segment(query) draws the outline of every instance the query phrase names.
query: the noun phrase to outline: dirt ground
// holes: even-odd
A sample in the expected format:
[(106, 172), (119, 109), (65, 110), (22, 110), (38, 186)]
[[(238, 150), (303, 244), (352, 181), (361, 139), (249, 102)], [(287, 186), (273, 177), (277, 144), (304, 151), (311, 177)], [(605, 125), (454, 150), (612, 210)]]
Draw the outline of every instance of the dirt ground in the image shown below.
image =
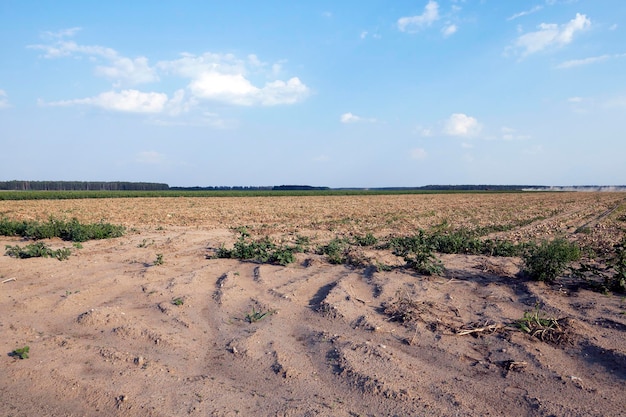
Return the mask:
[[(532, 194), (427, 196), (127, 199), (42, 201), (0, 201), (0, 214), (13, 218), (77, 217), (80, 221), (106, 221), (127, 226), (127, 234), (117, 239), (84, 242), (65, 262), (50, 258), (16, 259), (0, 255), (0, 378), (0, 415), (5, 416), (503, 416), (626, 416), (626, 297), (607, 295), (572, 286), (564, 279), (552, 285), (530, 281), (520, 275), (521, 259), (462, 255), (440, 255), (446, 270), (442, 276), (423, 276), (402, 267), (389, 270), (329, 264), (321, 254), (301, 253), (295, 263), (284, 266), (211, 258), (216, 248), (235, 241), (234, 227), (247, 226), (256, 235), (288, 240), (297, 233), (321, 242), (334, 236), (371, 232), (379, 236), (410, 233), (416, 229), (470, 223), (475, 225), (506, 224), (516, 226), (493, 235), (518, 240), (564, 235), (584, 242), (611, 243), (623, 236), (626, 195), (615, 193)], [(534, 314), (558, 320), (558, 329), (530, 336), (515, 325), (520, 318)], [(29, 243), (18, 238), (0, 237), (0, 246)], [(29, 359), (20, 359), (9, 353), (28, 345)], [(72, 247), (71, 242), (45, 241), (53, 248)]]

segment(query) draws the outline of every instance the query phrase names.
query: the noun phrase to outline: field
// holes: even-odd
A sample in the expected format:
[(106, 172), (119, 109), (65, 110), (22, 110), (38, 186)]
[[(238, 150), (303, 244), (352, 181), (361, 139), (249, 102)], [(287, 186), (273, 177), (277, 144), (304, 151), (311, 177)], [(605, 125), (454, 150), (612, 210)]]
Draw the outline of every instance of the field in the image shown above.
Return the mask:
[[(96, 415), (151, 416), (193, 415), (366, 416), (396, 415), (435, 416), (616, 416), (625, 414), (624, 383), (626, 379), (626, 298), (602, 286), (601, 274), (614, 274), (615, 245), (624, 239), (626, 227), (626, 193), (459, 193), (449, 194), (336, 195), (198, 197), (194, 196), (44, 200), (0, 200), (0, 218), (19, 220), (75, 219), (85, 223), (105, 222), (126, 227), (124, 237), (73, 244), (56, 238), (44, 240), (51, 249), (70, 248), (68, 259), (0, 257), (0, 325), (4, 353), (0, 391), (0, 415)], [(522, 256), (494, 256), (466, 249), (452, 253), (431, 253), (444, 270), (431, 275), (410, 266), (392, 245), (398, 238), (415, 236), (420, 230), (429, 236), (469, 236), (480, 241), (505, 242), (515, 248), (561, 237), (580, 246), (583, 258), (572, 265), (580, 274), (567, 270), (551, 283), (537, 282), (525, 274)], [(278, 248), (295, 247), (293, 262), (264, 262), (217, 257), (245, 240), (249, 246), (269, 241)], [(20, 237), (0, 236), (1, 247), (29, 244)], [(341, 243), (339, 258), (333, 258), (328, 248)], [(20, 358), (26, 345), (29, 358)]]

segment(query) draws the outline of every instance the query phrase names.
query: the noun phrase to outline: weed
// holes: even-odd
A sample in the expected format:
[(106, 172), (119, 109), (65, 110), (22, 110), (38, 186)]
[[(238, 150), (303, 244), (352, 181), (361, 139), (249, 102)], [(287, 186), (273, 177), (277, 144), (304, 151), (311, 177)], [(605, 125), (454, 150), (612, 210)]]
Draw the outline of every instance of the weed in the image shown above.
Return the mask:
[(346, 252), (348, 247), (348, 243), (343, 239), (335, 238), (329, 242), (329, 243), (318, 248), (318, 253), (328, 256), (328, 261), (333, 264), (341, 264), (345, 263), (346, 259)]
[(9, 355), (20, 359), (25, 359), (29, 358), (29, 346), (24, 346), (23, 348), (19, 348), (12, 351)]
[(246, 315), (245, 319), (250, 323), (254, 323), (259, 321), (263, 319), (269, 315), (271, 315), (275, 312), (269, 310), (265, 312), (257, 311), (256, 311), (254, 307), (253, 307), (251, 312)]
[(378, 240), (372, 233), (368, 233), (364, 236), (358, 235), (353, 236), (354, 243), (358, 246), (373, 246), (377, 244)]
[(523, 255), (523, 259), (526, 271), (532, 279), (539, 281), (552, 282), (565, 271), (569, 263), (580, 259), (581, 254), (580, 249), (575, 243), (571, 243), (564, 239), (557, 239), (548, 242), (544, 241), (541, 245), (537, 246), (531, 247), (529, 251)]
[(624, 293), (626, 292), (626, 238), (623, 238), (622, 241), (614, 246), (616, 253), (612, 261), (615, 271), (614, 275), (605, 279), (608, 288), (613, 291)]
[(72, 251), (68, 248), (63, 248), (56, 250), (52, 250), (43, 242), (37, 242), (21, 247), (18, 245), (13, 246), (9, 245), (4, 246), (6, 250), (5, 255), (16, 258), (22, 259), (40, 257), (46, 258), (51, 257), (58, 259), (60, 261), (67, 260)]
[(67, 241), (82, 242), (94, 239), (102, 239), (118, 237), (122, 236), (125, 230), (123, 226), (118, 226), (107, 223), (81, 224), (76, 218), (69, 221), (51, 218), (45, 223), (36, 221), (13, 221), (3, 217), (0, 220), (0, 235), (11, 236), (19, 236), (31, 239), (38, 240), (57, 237)]
[(184, 299), (180, 297), (179, 297), (172, 299), (172, 304), (178, 306), (182, 306), (184, 303)]
[(523, 317), (515, 322), (514, 326), (533, 337), (535, 337), (543, 341), (559, 344), (566, 341), (565, 333), (561, 328), (557, 319), (549, 317), (543, 312), (541, 310), (538, 303), (537, 303), (532, 311), (528, 311), (524, 313)]
[(164, 263), (163, 254), (156, 254), (156, 260), (155, 258), (154, 265), (156, 266), (163, 265)]
[(403, 257), (409, 268), (413, 269), (419, 273), (427, 275), (437, 275), (442, 273), (444, 269), (443, 265), (440, 260), (436, 258), (433, 252), (433, 248), (429, 242), (424, 232), (420, 230), (417, 235), (409, 237), (404, 237), (392, 238), (388, 246), (391, 248), (394, 255)]
[(216, 251), (216, 258), (229, 258), (247, 260), (254, 260), (259, 262), (280, 264), (284, 266), (295, 261), (294, 253), (298, 250), (296, 246), (278, 246), (268, 237), (255, 241), (249, 240), (250, 235), (245, 228), (238, 228), (240, 235), (239, 239), (235, 243), (233, 249), (229, 250), (222, 246)]
[(83, 249), (83, 245), (79, 242), (73, 242), (73, 245), (72, 246), (76, 249)]
[(136, 246), (139, 248), (145, 248), (153, 244), (154, 244), (154, 240), (149, 240), (144, 238), (141, 243)]

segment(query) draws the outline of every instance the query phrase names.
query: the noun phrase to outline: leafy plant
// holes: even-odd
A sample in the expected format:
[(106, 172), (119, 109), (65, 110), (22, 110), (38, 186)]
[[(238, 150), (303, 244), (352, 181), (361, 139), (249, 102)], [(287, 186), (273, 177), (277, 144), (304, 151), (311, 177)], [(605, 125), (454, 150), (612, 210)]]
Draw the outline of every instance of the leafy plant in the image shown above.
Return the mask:
[(541, 245), (537, 246), (531, 247), (529, 251), (522, 256), (523, 258), (525, 269), (531, 278), (538, 281), (552, 282), (565, 271), (569, 263), (580, 259), (581, 254), (580, 249), (575, 243), (571, 243), (564, 239), (559, 238), (548, 242), (544, 241)]
[(269, 310), (265, 312), (258, 311), (253, 307), (251, 312), (246, 315), (245, 319), (250, 323), (252, 323), (257, 322), (274, 313), (274, 311), (269, 311)]
[(182, 306), (184, 303), (184, 299), (180, 297), (179, 297), (172, 299), (172, 304), (178, 306)]
[(156, 266), (163, 265), (164, 263), (163, 254), (156, 254), (156, 260), (155, 258), (154, 265)]
[(10, 220), (3, 216), (0, 220), (0, 235), (9, 236), (19, 236), (36, 240), (47, 239), (57, 237), (67, 241), (82, 242), (94, 239), (102, 239), (113, 238), (122, 236), (125, 230), (123, 226), (112, 225), (108, 223), (81, 224), (76, 218), (69, 221), (57, 219), (51, 217), (47, 222), (29, 221), (18, 221)]
[(346, 252), (348, 247), (348, 243), (343, 239), (335, 238), (326, 245), (320, 246), (318, 249), (318, 253), (328, 256), (328, 261), (333, 264), (343, 264), (346, 260)]
[(24, 347), (13, 350), (9, 355), (21, 359), (25, 359), (29, 358), (29, 346), (24, 346)]
[(367, 234), (363, 236), (359, 235), (355, 235), (353, 238), (354, 242), (357, 246), (373, 246), (377, 244), (378, 243), (378, 239), (371, 233), (367, 233)]
[(538, 303), (537, 303), (532, 311), (528, 311), (524, 313), (523, 317), (515, 322), (514, 326), (533, 337), (535, 337), (543, 341), (559, 344), (562, 342), (566, 341), (566, 336), (557, 319), (549, 317), (541, 310)]
[(51, 257), (58, 259), (60, 261), (67, 260), (72, 251), (68, 248), (63, 248), (55, 250), (50, 249), (44, 242), (37, 242), (21, 247), (18, 245), (13, 246), (9, 245), (4, 246), (6, 250), (5, 255), (12, 257), (22, 259), (38, 257), (46, 258)]
[(280, 264), (284, 266), (295, 261), (294, 253), (298, 251), (298, 246), (278, 246), (268, 237), (263, 238), (255, 241), (250, 240), (250, 235), (246, 228), (239, 228), (240, 235), (239, 239), (235, 242), (233, 249), (229, 250), (222, 246), (216, 251), (216, 258), (229, 258), (247, 260), (254, 260), (259, 262)]
[(626, 238), (623, 238), (622, 241), (614, 246), (616, 253), (613, 260), (613, 263), (615, 271), (614, 276), (606, 278), (606, 284), (611, 290), (622, 293), (626, 292)]
[(408, 237), (402, 237), (392, 238), (388, 246), (391, 248), (394, 255), (403, 257), (408, 267), (413, 269), (419, 273), (427, 275), (436, 275), (441, 274), (444, 270), (443, 265), (439, 259), (435, 257), (432, 246), (424, 233), (421, 229), (416, 235)]

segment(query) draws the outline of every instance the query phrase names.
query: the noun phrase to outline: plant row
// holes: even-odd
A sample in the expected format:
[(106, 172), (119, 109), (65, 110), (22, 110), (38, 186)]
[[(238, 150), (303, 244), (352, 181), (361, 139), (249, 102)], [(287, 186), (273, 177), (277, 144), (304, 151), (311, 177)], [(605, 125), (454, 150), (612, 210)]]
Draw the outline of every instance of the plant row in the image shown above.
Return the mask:
[[(514, 243), (508, 241), (493, 239), (481, 239), (467, 231), (458, 231), (445, 233), (427, 233), (422, 230), (411, 236), (393, 236), (381, 241), (371, 234), (357, 235), (347, 238), (335, 238), (326, 244), (311, 248), (309, 238), (297, 236), (295, 244), (277, 244), (268, 237), (253, 240), (246, 228), (239, 228), (240, 235), (231, 250), (223, 246), (216, 251), (216, 258), (230, 258), (285, 265), (295, 261), (295, 253), (311, 252), (326, 256), (329, 263), (362, 266), (368, 262), (355, 250), (359, 247), (371, 247), (378, 250), (390, 250), (392, 254), (405, 260), (405, 267), (426, 275), (437, 275), (444, 272), (443, 263), (437, 258), (436, 253), (496, 256), (518, 256), (522, 258), (524, 273), (532, 279), (551, 283), (568, 271), (574, 277), (584, 278), (596, 290), (626, 292), (626, 237), (621, 243), (616, 245), (613, 254), (604, 260), (607, 264), (603, 272), (582, 262), (578, 268), (571, 267), (572, 263), (580, 260), (582, 253), (580, 247), (575, 243), (562, 238), (542, 242)], [(604, 280), (602, 284), (597, 285), (587, 278), (590, 271)], [(390, 269), (393, 267), (377, 264), (378, 269)]]
[(90, 224), (84, 224), (75, 219), (69, 221), (51, 218), (47, 222), (43, 222), (28, 220), (18, 221), (5, 218), (0, 218), (0, 235), (7, 236), (19, 236), (30, 239), (36, 240), (54, 238), (60, 238), (65, 241), (82, 242), (90, 240), (114, 238), (122, 236), (125, 231), (125, 227), (102, 222)]

